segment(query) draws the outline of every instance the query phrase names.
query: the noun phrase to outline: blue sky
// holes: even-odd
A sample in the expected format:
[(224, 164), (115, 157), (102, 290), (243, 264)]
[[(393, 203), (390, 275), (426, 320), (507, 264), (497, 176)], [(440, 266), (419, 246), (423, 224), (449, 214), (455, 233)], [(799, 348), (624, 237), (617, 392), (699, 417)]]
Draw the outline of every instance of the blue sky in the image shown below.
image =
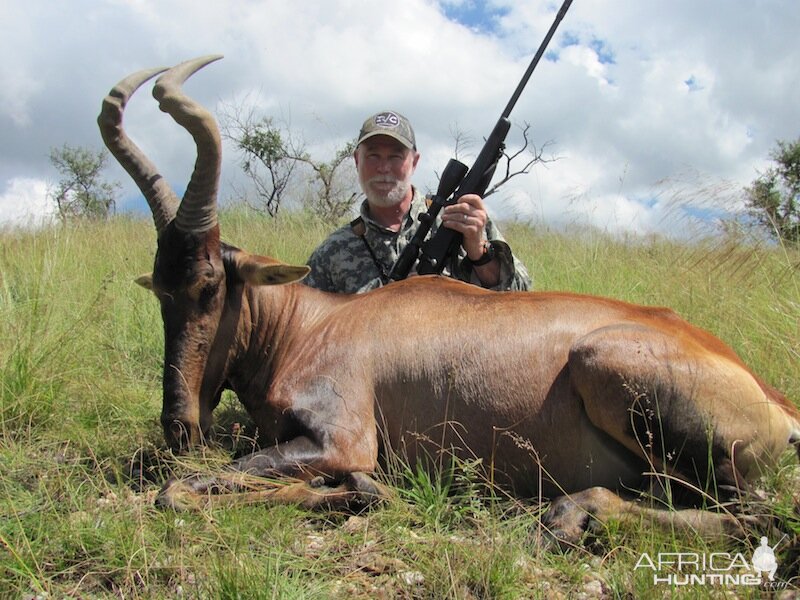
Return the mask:
[(503, 34), (499, 23), (500, 19), (508, 14), (509, 10), (504, 7), (495, 5), (489, 2), (468, 0), (463, 2), (442, 3), (442, 11), (445, 17), (453, 21), (461, 24), (476, 32), (483, 34)]
[[(561, 5), (548, 0), (410, 0), (390, 5), (362, 0), (232, 0), (226, 3), (199, 3), (188, 0), (74, 0), (66, 4), (40, 0), (10, 0), (0, 5), (0, 49), (9, 59), (0, 64), (0, 222), (26, 222), (49, 211), (45, 192), (57, 176), (48, 161), (49, 148), (65, 144), (101, 148), (95, 121), (101, 98), (116, 81), (134, 70), (217, 52), (226, 56), (188, 81), (186, 89), (218, 115), (223, 106), (246, 101), (256, 112), (288, 122), (312, 153), (324, 158), (354, 136), (366, 115), (391, 108), (407, 115), (414, 125), (422, 155), (414, 182), (423, 189), (435, 187), (436, 175), (454, 152), (454, 127), (479, 140), (488, 135)], [(795, 100), (800, 81), (799, 12), (792, 1), (688, 0), (574, 0), (551, 46), (513, 111), (509, 147), (521, 141), (517, 125), (530, 123), (534, 142), (558, 160), (539, 166), (490, 199), (490, 209), (499, 218), (516, 218), (552, 226), (583, 222), (611, 232), (684, 235), (686, 219), (675, 220), (676, 206), (687, 206), (689, 215), (741, 210), (741, 191), (765, 166), (777, 139), (793, 140), (799, 135), (800, 107)], [(147, 89), (130, 101), (125, 126), (179, 191), (185, 186), (194, 161), (191, 139), (155, 107)], [(225, 146), (221, 196), (222, 202), (244, 193), (236, 153)], [(110, 167), (108, 178), (122, 182), (126, 199), (139, 194), (119, 167)]]

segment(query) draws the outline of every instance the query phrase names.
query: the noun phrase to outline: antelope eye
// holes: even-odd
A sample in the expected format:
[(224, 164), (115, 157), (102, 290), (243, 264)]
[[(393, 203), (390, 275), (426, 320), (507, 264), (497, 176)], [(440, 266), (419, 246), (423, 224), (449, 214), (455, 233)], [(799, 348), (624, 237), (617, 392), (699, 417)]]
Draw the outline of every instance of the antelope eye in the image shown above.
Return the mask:
[(201, 286), (199, 294), (198, 301), (202, 307), (207, 306), (211, 301), (214, 297), (218, 288), (216, 285), (210, 284)]

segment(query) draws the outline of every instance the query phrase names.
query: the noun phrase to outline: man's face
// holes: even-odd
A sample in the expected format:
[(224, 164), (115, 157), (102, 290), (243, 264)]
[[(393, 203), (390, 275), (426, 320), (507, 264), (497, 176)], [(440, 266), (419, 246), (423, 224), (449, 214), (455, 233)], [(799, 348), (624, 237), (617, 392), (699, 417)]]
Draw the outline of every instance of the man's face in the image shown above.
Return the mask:
[(411, 187), (411, 179), (419, 159), (419, 153), (406, 147), (398, 141), (388, 136), (378, 135), (366, 140), (359, 145), (354, 154), (360, 184), (370, 204), (387, 207), (396, 205), (409, 195)]

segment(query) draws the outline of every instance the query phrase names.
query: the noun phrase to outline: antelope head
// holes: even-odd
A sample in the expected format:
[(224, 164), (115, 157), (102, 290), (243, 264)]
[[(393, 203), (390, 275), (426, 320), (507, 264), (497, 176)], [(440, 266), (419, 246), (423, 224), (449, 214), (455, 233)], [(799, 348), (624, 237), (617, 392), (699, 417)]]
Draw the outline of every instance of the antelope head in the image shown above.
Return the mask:
[[(142, 276), (136, 281), (156, 294), (160, 302), (164, 331), (163, 399), (161, 419), (166, 441), (173, 449), (180, 450), (203, 443), (212, 424), (212, 412), (218, 403), (237, 353), (234, 337), (249, 319), (240, 318), (246, 286), (278, 285), (299, 280), (308, 273), (308, 267), (287, 265), (269, 257), (256, 256), (221, 242), (217, 216), (217, 195), (221, 164), (221, 141), (216, 121), (207, 110), (183, 93), (182, 85), (188, 77), (221, 56), (207, 56), (184, 62), (169, 70), (161, 68), (137, 72), (118, 83), (104, 99), (98, 122), (105, 144), (137, 184), (147, 200), (156, 226), (158, 247), (152, 275)], [(197, 160), (183, 199), (179, 200), (153, 164), (127, 136), (122, 126), (124, 108), (132, 94), (143, 84), (159, 74), (152, 93), (162, 109), (193, 136), (197, 149)]]
[[(157, 230), (158, 246), (152, 276), (142, 276), (137, 282), (152, 290), (160, 301), (164, 328), (163, 403), (161, 419), (167, 443), (175, 450), (201, 443), (211, 424), (211, 412), (218, 401), (222, 384), (209, 371), (209, 360), (223, 309), (226, 285), (216, 208), (221, 159), (221, 142), (218, 128), (212, 114), (182, 92), (182, 85), (189, 76), (222, 56), (207, 56), (184, 62), (170, 69), (154, 69), (137, 72), (119, 82), (104, 99), (98, 121), (102, 137), (107, 147), (136, 183), (149, 204)], [(122, 125), (123, 112), (131, 95), (143, 84), (160, 73), (152, 92), (162, 109), (193, 136), (197, 149), (197, 161), (181, 202), (153, 164), (127, 136)]]

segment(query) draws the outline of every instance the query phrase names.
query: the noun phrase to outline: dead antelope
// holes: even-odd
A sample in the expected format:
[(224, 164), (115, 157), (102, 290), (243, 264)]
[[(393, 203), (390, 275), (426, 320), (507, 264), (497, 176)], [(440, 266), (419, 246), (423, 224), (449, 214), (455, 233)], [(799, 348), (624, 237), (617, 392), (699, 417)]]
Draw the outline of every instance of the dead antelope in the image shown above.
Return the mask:
[[(160, 300), (165, 340), (162, 423), (167, 444), (176, 449), (199, 445), (208, 433), (223, 388), (234, 391), (268, 442), (263, 449), (233, 462), (232, 471), (270, 477), (289, 477), (311, 482), (275, 498), (314, 504), (343, 494), (372, 494), (381, 490), (368, 475), (389, 452), (401, 452), (409, 462), (444, 449), (459, 457), (480, 459), (495, 481), (519, 496), (565, 496), (553, 503), (548, 517), (553, 527), (577, 534), (588, 510), (597, 517), (637, 514), (643, 510), (608, 490), (653, 490), (653, 477), (718, 497), (724, 491), (743, 491), (791, 445), (800, 443), (800, 419), (796, 407), (750, 371), (730, 348), (708, 333), (689, 324), (667, 309), (642, 307), (608, 299), (565, 293), (496, 293), (438, 276), (416, 277), (358, 296), (326, 294), (297, 283), (308, 269), (251, 254), (221, 242), (215, 207), (222, 149), (215, 119), (180, 88), (189, 75), (220, 57), (204, 57), (168, 69), (155, 83), (154, 94), (163, 110), (192, 135), (197, 145), (197, 162), (182, 202), (122, 129), (123, 110), (133, 91), (164, 69), (139, 72), (121, 81), (106, 97), (98, 120), (105, 144), (140, 187), (152, 210), (159, 242), (152, 277), (141, 280)], [(221, 479), (196, 477), (169, 483), (161, 493), (164, 503), (177, 503), (178, 494), (201, 494), (221, 485)], [(669, 514), (692, 527), (707, 521), (696, 511)], [(727, 526), (715, 516), (708, 528)]]

